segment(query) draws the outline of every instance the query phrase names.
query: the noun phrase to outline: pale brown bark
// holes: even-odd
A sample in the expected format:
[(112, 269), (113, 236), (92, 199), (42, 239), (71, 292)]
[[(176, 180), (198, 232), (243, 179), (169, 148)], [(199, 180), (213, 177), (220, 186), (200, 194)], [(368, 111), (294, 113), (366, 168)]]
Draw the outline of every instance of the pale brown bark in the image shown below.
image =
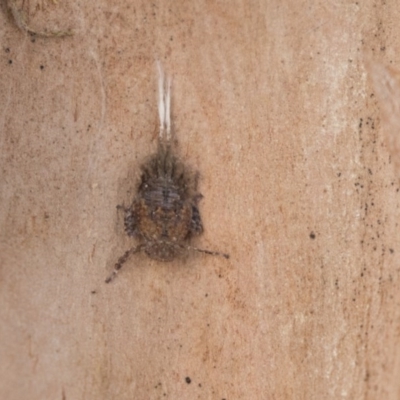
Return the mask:
[[(0, 399), (228, 399), (400, 399), (399, 183), (380, 122), (381, 114), (366, 67), (366, 59), (399, 69), (400, 6), (397, 1), (224, 1), (102, 1), (44, 3), (40, 10), (31, 9), (29, 28), (40, 31), (74, 30), (72, 37), (38, 38), (33, 41), (3, 8), (0, 18), (1, 57), (0, 70), (1, 207), (0, 214)], [(140, 163), (156, 146), (157, 126), (155, 58), (159, 57), (173, 77), (173, 116), (182, 158), (200, 171), (201, 211), (206, 232), (193, 244), (230, 253), (230, 260), (198, 254), (172, 263), (159, 263), (139, 254), (133, 257), (110, 286), (103, 283), (118, 258), (133, 242), (123, 232), (122, 216), (114, 208), (132, 197)]]

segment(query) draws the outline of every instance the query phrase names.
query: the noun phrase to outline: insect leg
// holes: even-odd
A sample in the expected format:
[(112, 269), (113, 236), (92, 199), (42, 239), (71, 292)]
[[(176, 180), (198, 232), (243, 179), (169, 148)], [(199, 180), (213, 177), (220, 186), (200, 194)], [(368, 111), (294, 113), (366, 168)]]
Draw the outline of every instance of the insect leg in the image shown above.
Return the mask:
[(190, 232), (195, 235), (200, 235), (203, 231), (203, 227), (201, 219), (199, 210), (197, 206), (193, 205), (192, 208), (192, 215), (190, 223)]
[(135, 247), (133, 247), (124, 253), (118, 260), (114, 267), (113, 271), (105, 281), (106, 283), (110, 283), (115, 277), (120, 269), (121, 269), (123, 265), (128, 259), (131, 255), (140, 251), (141, 251), (144, 246), (143, 244), (142, 244)]
[(125, 230), (129, 237), (130, 236), (135, 236), (137, 232), (137, 219), (134, 211), (134, 207), (132, 204), (132, 206), (128, 208), (122, 205), (118, 205), (116, 210), (121, 210), (125, 212), (124, 220), (124, 224)]
[(205, 250), (207, 249), (202, 249), (190, 246), (179, 246), (188, 250), (199, 252), (214, 256), (221, 256), (227, 259), (231, 258), (230, 257), (230, 255), (228, 254), (215, 251)]

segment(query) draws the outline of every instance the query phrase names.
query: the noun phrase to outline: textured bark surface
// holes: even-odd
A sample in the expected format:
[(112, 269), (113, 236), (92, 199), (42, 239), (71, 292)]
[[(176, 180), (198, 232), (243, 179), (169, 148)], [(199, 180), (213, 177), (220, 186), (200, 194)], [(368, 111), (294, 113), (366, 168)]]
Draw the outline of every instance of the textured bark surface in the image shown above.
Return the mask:
[[(400, 285), (399, 183), (381, 125), (381, 113), (366, 66), (366, 59), (400, 70), (400, 8), (397, 1), (327, 2), (295, 1), (142, 1), (50, 2), (13, 3), (14, 17), (4, 2), (0, 16), (0, 203), (0, 399), (188, 399), (398, 399), (400, 395)], [(157, 123), (155, 58), (159, 57), (173, 77), (173, 119), (182, 159), (200, 171), (200, 190), (205, 198), (199, 203), (206, 232), (192, 244), (231, 253), (231, 260), (198, 254), (170, 263), (157, 262), (141, 254), (133, 257), (110, 286), (103, 283), (118, 258), (134, 242), (124, 234), (122, 217), (115, 206), (132, 199), (142, 160), (156, 149)], [(39, 32), (74, 31), (73, 36), (34, 39), (23, 30), (28, 27)], [(23, 5), (22, 19), (15, 21), (15, 8)]]

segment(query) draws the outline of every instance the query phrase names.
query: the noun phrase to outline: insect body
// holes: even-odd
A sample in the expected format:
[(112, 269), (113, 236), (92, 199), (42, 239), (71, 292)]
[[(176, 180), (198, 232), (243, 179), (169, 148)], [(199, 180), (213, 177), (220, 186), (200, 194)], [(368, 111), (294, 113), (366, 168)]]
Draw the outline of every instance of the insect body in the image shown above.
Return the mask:
[(175, 154), (174, 144), (171, 140), (170, 95), (171, 82), (169, 78), (165, 86), (163, 73), (159, 65), (159, 99), (158, 104), (160, 123), (160, 129), (157, 152), (143, 164), (141, 178), (137, 193), (130, 207), (118, 206), (125, 211), (125, 230), (129, 236), (136, 237), (139, 241), (138, 245), (130, 249), (118, 260), (111, 275), (106, 279), (107, 283), (111, 282), (116, 275), (118, 271), (132, 254), (143, 251), (151, 258), (162, 261), (171, 261), (186, 251), (191, 250), (230, 258), (227, 254), (192, 247), (187, 243), (191, 237), (202, 233), (203, 229), (197, 202), (203, 197), (197, 190), (198, 174), (193, 172), (182, 163)]

